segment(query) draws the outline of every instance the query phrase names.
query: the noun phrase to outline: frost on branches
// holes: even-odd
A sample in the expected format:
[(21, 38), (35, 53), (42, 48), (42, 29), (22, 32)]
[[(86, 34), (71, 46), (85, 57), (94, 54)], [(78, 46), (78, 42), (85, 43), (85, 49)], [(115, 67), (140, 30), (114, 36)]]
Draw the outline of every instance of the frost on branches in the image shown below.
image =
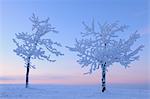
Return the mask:
[(142, 50), (144, 46), (142, 45), (138, 46), (135, 50), (131, 49), (132, 46), (139, 37), (140, 39), (140, 35), (137, 32), (137, 31), (130, 36), (127, 40), (123, 39), (118, 39), (118, 37), (117, 33), (121, 32), (125, 32), (123, 31), (128, 28), (127, 27), (126, 25), (119, 25), (118, 22), (113, 23), (109, 24), (110, 23), (100, 24), (98, 22), (98, 26), (99, 30), (96, 30), (94, 19), (91, 25), (92, 26), (89, 26), (83, 22), (83, 24), (85, 28), (85, 32), (81, 32), (82, 38), (83, 39), (77, 40), (77, 38), (74, 47), (66, 47), (71, 51), (77, 52), (78, 53), (77, 55), (80, 59), (76, 61), (83, 66), (81, 67), (85, 67), (89, 66), (90, 68), (89, 72), (85, 73), (86, 74), (90, 74), (94, 71), (100, 68), (102, 69), (102, 91), (103, 93), (106, 89), (106, 82), (105, 80), (107, 67), (111, 66), (113, 63), (118, 62), (122, 65), (126, 67), (133, 61), (138, 60), (139, 58), (138, 52)]
[[(13, 39), (13, 42), (16, 44), (17, 48), (13, 50), (16, 54), (24, 59), (27, 70), (26, 75), (26, 89), (28, 86), (28, 81), (29, 69), (31, 68), (35, 68), (31, 63), (31, 59), (38, 59), (43, 60), (45, 59), (51, 62), (52, 62), (56, 61), (51, 59), (51, 54), (53, 54), (57, 56), (63, 55), (62, 53), (58, 51), (55, 47), (57, 46), (61, 47), (61, 44), (56, 42), (54, 42), (50, 39), (48, 38), (44, 38), (45, 35), (49, 33), (57, 33), (57, 31), (56, 31), (54, 26), (53, 28), (49, 22), (49, 18), (48, 18), (45, 20), (41, 20), (33, 14), (34, 15), (30, 18), (29, 18), (32, 23), (33, 23), (32, 28), (32, 33), (29, 33), (23, 32), (15, 34), (16, 35), (16, 39)], [(49, 53), (46, 53), (47, 52)]]

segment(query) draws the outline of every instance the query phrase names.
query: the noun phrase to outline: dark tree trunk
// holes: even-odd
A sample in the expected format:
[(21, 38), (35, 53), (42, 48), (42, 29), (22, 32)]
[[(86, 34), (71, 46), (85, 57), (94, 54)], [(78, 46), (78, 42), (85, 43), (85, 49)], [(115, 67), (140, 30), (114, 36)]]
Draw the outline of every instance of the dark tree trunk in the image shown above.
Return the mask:
[(29, 75), (30, 63), (30, 58), (29, 56), (27, 65), (26, 78), (26, 88), (28, 88), (29, 79)]
[(106, 89), (106, 63), (104, 64), (102, 64), (102, 91), (103, 93)]

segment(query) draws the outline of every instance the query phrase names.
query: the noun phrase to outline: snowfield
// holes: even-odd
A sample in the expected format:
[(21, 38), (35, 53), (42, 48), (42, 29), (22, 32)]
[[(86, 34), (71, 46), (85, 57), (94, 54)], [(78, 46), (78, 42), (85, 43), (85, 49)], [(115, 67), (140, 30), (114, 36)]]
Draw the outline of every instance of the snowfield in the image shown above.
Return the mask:
[(21, 84), (1, 84), (0, 87), (0, 99), (150, 99), (150, 87), (145, 85), (140, 86), (136, 85), (109, 85), (107, 86), (107, 90), (105, 93), (101, 93), (100, 90), (100, 86), (96, 85), (30, 85), (29, 88), (25, 88), (25, 86)]

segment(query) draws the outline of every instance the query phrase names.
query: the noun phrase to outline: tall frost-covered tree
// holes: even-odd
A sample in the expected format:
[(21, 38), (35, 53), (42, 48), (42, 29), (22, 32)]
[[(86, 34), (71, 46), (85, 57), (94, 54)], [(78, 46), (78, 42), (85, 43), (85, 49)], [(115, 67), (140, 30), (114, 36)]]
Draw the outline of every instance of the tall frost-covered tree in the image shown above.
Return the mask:
[(112, 24), (107, 23), (103, 24), (97, 24), (98, 27), (95, 26), (94, 19), (90, 27), (89, 25), (88, 25), (83, 22), (83, 24), (85, 28), (85, 32), (81, 32), (82, 38), (79, 40), (76, 39), (76, 41), (74, 47), (66, 47), (71, 51), (77, 52), (78, 54), (76, 55), (80, 58), (76, 61), (83, 66), (81, 67), (89, 67), (89, 72), (85, 73), (86, 74), (91, 74), (92, 72), (101, 68), (102, 72), (102, 80), (101, 78), (102, 84), (102, 91), (103, 93), (106, 89), (106, 72), (108, 67), (113, 65), (113, 63), (119, 63), (124, 66), (127, 67), (132, 62), (139, 59), (139, 55), (136, 55), (143, 49), (143, 45), (138, 46), (138, 47), (133, 50), (132, 46), (139, 37), (140, 39), (140, 35), (137, 32), (137, 31), (130, 36), (127, 40), (119, 37), (117, 34), (118, 33), (124, 32), (124, 30), (128, 28), (127, 27), (126, 25), (119, 25), (118, 22), (110, 23)]
[(33, 14), (33, 16), (29, 18), (32, 23), (33, 23), (32, 28), (32, 33), (23, 32), (15, 34), (16, 35), (16, 39), (13, 39), (13, 42), (16, 44), (17, 48), (13, 50), (17, 55), (24, 59), (25, 63), (26, 71), (26, 88), (28, 87), (29, 79), (29, 72), (30, 68), (35, 68), (35, 66), (31, 64), (31, 60), (34, 59), (38, 59), (43, 60), (45, 59), (51, 62), (55, 62), (56, 61), (51, 59), (51, 54), (53, 54), (57, 56), (63, 55), (62, 53), (58, 51), (55, 47), (59, 46), (60, 48), (61, 46), (61, 44), (56, 42), (54, 42), (45, 34), (52, 33), (57, 33), (57, 31), (56, 31), (54, 26), (53, 28), (49, 22), (49, 18), (48, 18), (44, 20), (39, 20), (39, 18)]

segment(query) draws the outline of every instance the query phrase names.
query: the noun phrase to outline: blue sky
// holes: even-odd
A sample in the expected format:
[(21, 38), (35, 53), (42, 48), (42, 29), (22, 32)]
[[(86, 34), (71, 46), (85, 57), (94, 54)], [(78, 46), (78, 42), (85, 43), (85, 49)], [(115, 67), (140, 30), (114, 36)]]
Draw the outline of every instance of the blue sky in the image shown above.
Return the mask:
[[(140, 53), (141, 57), (139, 61), (132, 63), (130, 68), (126, 69), (122, 66), (118, 64), (114, 64), (113, 66), (109, 68), (108, 77), (108, 82), (113, 83), (124, 83), (122, 82), (129, 83), (150, 83), (150, 78), (148, 75), (150, 69), (149, 65), (150, 65), (149, 61), (150, 51), (149, 53), (150, 45), (150, 40), (149, 42), (150, 33), (149, 18), (150, 14), (148, 13), (149, 9), (148, 0), (87, 0), (20, 0), (0, 0), (0, 80), (2, 79), (4, 82), (4, 78), (11, 81), (13, 79), (22, 82), (25, 72), (24, 64), (23, 60), (19, 57), (15, 55), (16, 54), (12, 51), (15, 47), (15, 43), (14, 45), (11, 39), (15, 37), (15, 33), (22, 32), (31, 32), (31, 27), (32, 25), (28, 18), (34, 13), (42, 19), (50, 17), (50, 22), (59, 32), (59, 34), (54, 34), (50, 35), (52, 40), (60, 42), (61, 44), (65, 46), (67, 45), (72, 46), (74, 43), (74, 39), (80, 37), (80, 32), (84, 31), (84, 28), (82, 24), (82, 20), (89, 24), (93, 19), (101, 23), (108, 22), (113, 22), (118, 20), (120, 24), (126, 24), (130, 26), (128, 30), (122, 34), (123, 37), (127, 37), (136, 30), (143, 36), (135, 45), (145, 44), (144, 50)], [(75, 53), (70, 52), (64, 47), (60, 50), (66, 55), (61, 57), (54, 57), (58, 60), (54, 63), (50, 63), (46, 61), (34, 61), (35, 65), (37, 66), (35, 70), (31, 70), (31, 77), (33, 77), (30, 82), (38, 82), (39, 80), (38, 78), (39, 76), (43, 78), (41, 82), (47, 80), (47, 82), (57, 82), (68, 83), (72, 80), (72, 83), (98, 83), (100, 80), (101, 72), (96, 72), (92, 75), (88, 75), (84, 76), (83, 74), (86, 70), (80, 68), (80, 65), (76, 61), (77, 57)], [(126, 76), (123, 80), (122, 76)]]

